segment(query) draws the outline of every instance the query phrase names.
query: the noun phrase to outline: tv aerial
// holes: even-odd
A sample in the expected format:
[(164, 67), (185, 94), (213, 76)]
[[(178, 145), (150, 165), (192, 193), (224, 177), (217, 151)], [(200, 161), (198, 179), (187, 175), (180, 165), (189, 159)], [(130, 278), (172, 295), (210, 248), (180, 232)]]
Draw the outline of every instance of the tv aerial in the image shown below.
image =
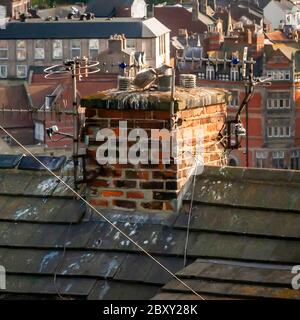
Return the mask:
[[(78, 189), (78, 160), (80, 156), (79, 153), (79, 143), (82, 133), (83, 126), (80, 121), (79, 116), (78, 108), (79, 108), (77, 96), (77, 80), (82, 81), (83, 78), (87, 78), (89, 75), (97, 73), (100, 71), (99, 62), (90, 60), (86, 57), (76, 57), (73, 59), (65, 60), (62, 64), (58, 64), (44, 69), (45, 78), (53, 80), (72, 79), (72, 83), (73, 101), (72, 103), (73, 107), (73, 112), (71, 113), (73, 117), (73, 124), (74, 128), (73, 135), (61, 132), (59, 130), (57, 126), (53, 126), (47, 129), (47, 133), (51, 141), (55, 141), (59, 141), (66, 138), (73, 140), (73, 153), (74, 175), (74, 181), (75, 189)], [(54, 136), (61, 136), (58, 140), (53, 139)]]

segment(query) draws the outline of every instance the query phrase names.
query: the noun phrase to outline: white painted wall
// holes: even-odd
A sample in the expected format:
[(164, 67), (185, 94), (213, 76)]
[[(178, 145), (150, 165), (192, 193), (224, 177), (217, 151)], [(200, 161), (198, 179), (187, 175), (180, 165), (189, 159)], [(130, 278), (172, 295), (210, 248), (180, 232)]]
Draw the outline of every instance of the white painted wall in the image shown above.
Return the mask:
[(277, 29), (278, 28), (281, 21), (281, 20), (285, 20), (285, 16), (286, 16), (285, 12), (280, 8), (276, 2), (276, 1), (273, 0), (264, 8), (263, 13), (264, 11), (264, 16), (267, 20), (271, 22), (273, 29)]
[(281, 9), (281, 8), (277, 3), (275, 0), (272, 0), (264, 9), (264, 14), (265, 18), (269, 20), (272, 24), (273, 29), (277, 29), (279, 26), (282, 19), (286, 25), (292, 25), (296, 27), (299, 27), (300, 21), (300, 7), (294, 6), (292, 10), (285, 11)]
[(145, 1), (143, 0), (135, 0), (132, 6), (132, 10), (131, 13), (133, 18), (142, 18), (146, 16), (147, 16), (147, 6)]

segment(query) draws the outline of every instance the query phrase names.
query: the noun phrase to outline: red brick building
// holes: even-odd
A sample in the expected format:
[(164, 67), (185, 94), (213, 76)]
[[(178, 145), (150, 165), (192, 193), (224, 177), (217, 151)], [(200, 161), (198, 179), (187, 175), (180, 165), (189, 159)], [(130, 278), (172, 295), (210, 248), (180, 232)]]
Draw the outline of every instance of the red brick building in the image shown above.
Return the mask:
[[(50, 96), (51, 104), (47, 111), (39, 115), (35, 115), (34, 119), (40, 130), (40, 142), (46, 145), (50, 148), (59, 148), (70, 147), (72, 143), (72, 139), (65, 139), (55, 142), (51, 141), (45, 132), (46, 128), (57, 125), (60, 131), (66, 133), (73, 134), (73, 120), (72, 115), (64, 113), (72, 111), (72, 104), (73, 100), (71, 79), (63, 80), (51, 80), (45, 79), (44, 74), (33, 74), (30, 89), (39, 87), (40, 88), (46, 85), (50, 86), (55, 84), (55, 91), (47, 93), (39, 91), (39, 96), (35, 99), (46, 99), (46, 96)], [(77, 83), (77, 94), (78, 104), (82, 97), (99, 91), (111, 89), (117, 87), (117, 75), (111, 74), (106, 75), (102, 74), (100, 75), (92, 75)]]
[[(240, 32), (231, 33), (230, 37), (225, 37), (220, 49), (216, 51), (203, 51), (203, 56), (212, 58), (210, 62), (202, 62), (198, 59), (188, 59), (184, 53), (189, 52), (191, 48), (184, 49), (182, 55), (177, 61), (177, 65), (179, 73), (191, 72), (197, 75), (199, 86), (206, 86), (219, 87), (229, 90), (232, 94), (232, 99), (229, 105), (228, 114), (235, 115), (244, 97), (245, 87), (241, 77), (241, 63), (236, 66), (230, 63), (226, 65), (214, 62), (216, 58), (223, 58), (230, 59), (237, 56), (241, 62), (245, 45), (249, 48), (249, 55), (257, 61), (254, 69), (256, 78), (264, 76), (271, 79), (271, 86), (265, 86), (257, 87), (254, 95), (248, 107), (248, 153), (249, 167), (265, 167), (299, 169), (300, 143), (300, 100), (299, 87), (300, 81), (299, 44), (295, 41), (283, 37), (283, 41), (277, 40), (275, 44), (270, 39), (264, 40), (263, 34), (253, 33), (245, 28)], [(246, 166), (246, 149), (244, 140), (242, 149), (233, 151), (228, 156), (230, 165)], [(242, 116), (245, 127), (245, 111)]]
[(196, 3), (192, 6), (170, 5), (159, 5), (154, 7), (154, 15), (156, 19), (157, 19), (171, 30), (171, 37), (177, 36), (180, 29), (186, 29), (190, 33), (197, 33), (197, 34), (206, 32), (215, 27), (217, 20), (210, 16), (199, 10), (199, 1), (191, 1)]

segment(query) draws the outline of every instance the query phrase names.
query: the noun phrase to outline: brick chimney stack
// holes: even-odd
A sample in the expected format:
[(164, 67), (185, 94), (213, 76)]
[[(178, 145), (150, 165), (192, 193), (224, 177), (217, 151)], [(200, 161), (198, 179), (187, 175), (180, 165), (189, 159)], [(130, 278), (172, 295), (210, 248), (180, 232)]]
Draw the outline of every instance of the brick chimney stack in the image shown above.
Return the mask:
[(248, 45), (252, 45), (253, 40), (252, 37), (252, 31), (250, 29), (246, 29), (245, 33), (246, 41), (246, 42)]
[[(89, 144), (87, 148), (87, 172), (96, 173), (96, 178), (89, 183), (89, 200), (92, 204), (101, 208), (151, 212), (159, 211), (170, 212), (176, 212), (180, 210), (182, 199), (191, 181), (200, 156), (207, 165), (225, 165), (223, 149), (216, 139), (226, 116), (226, 110), (227, 94), (221, 90), (213, 89), (176, 87), (173, 101), (170, 92), (150, 91), (133, 91), (125, 92), (114, 90), (103, 92), (84, 98), (81, 102), (82, 107), (86, 107), (86, 133), (89, 139)], [(100, 151), (109, 140), (104, 138), (101, 129), (110, 130), (116, 137), (118, 143), (109, 143), (109, 149), (105, 155), (117, 155), (117, 162), (107, 164), (98, 162)], [(145, 142), (140, 150), (135, 149), (134, 153), (137, 157), (146, 156), (146, 162), (136, 163), (124, 160), (138, 140), (131, 138), (134, 131), (140, 136), (140, 141)], [(170, 156), (162, 146), (164, 141), (170, 141), (169, 134), (177, 139), (171, 141), (171, 146), (176, 152)], [(124, 150), (120, 149), (123, 142), (128, 150), (124, 155)], [(183, 155), (184, 160), (180, 162), (176, 161)], [(199, 132), (201, 137), (199, 141)]]
[(113, 35), (115, 36), (111, 36), (111, 37), (108, 41), (108, 47), (109, 53), (118, 53), (125, 49), (126, 47), (126, 39), (124, 35)]

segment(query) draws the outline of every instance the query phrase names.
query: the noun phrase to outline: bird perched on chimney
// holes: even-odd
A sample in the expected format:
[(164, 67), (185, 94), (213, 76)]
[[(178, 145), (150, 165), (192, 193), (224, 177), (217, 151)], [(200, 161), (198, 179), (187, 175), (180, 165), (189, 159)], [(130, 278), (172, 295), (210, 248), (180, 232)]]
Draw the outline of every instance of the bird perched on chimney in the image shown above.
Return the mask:
[(167, 65), (162, 65), (161, 67), (157, 68), (150, 68), (142, 71), (138, 73), (135, 77), (133, 81), (133, 85), (138, 88), (143, 90), (147, 90), (149, 88), (156, 82), (158, 77), (167, 74), (167, 71), (172, 68), (173, 67), (171, 67)]

